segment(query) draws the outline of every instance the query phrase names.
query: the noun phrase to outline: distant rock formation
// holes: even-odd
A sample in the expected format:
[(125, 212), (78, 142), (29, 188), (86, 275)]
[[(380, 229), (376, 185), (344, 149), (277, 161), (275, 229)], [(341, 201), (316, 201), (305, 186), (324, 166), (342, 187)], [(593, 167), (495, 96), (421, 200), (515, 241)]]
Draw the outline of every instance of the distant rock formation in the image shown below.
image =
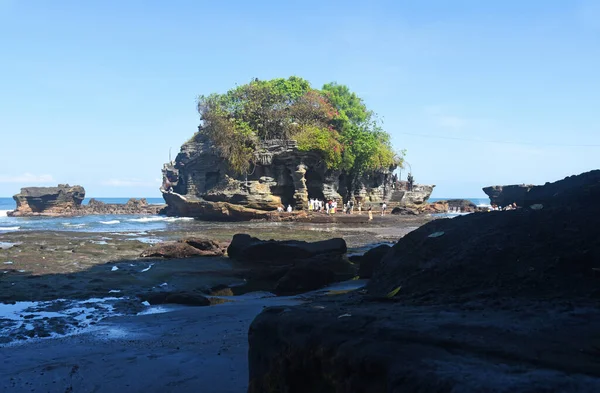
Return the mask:
[(22, 188), (20, 193), (12, 196), (16, 203), (16, 210), (7, 214), (10, 216), (58, 215), (69, 215), (79, 210), (85, 197), (85, 191), (83, 187), (79, 186), (70, 186), (67, 184), (60, 184), (56, 187), (32, 187)]
[(515, 203), (519, 206), (523, 206), (524, 198), (527, 193), (535, 185), (529, 185), (521, 184), (521, 185), (491, 186), (483, 188), (484, 193), (489, 197), (492, 205), (496, 205), (502, 207)]
[(17, 206), (15, 210), (6, 214), (9, 216), (17, 217), (38, 216), (69, 216), (80, 215), (109, 214), (117, 215), (128, 214), (157, 214), (166, 206), (162, 205), (151, 205), (143, 198), (138, 200), (133, 198), (124, 204), (108, 204), (91, 198), (87, 205), (82, 205), (85, 195), (85, 189), (81, 186), (71, 186), (67, 184), (60, 184), (56, 187), (30, 187), (22, 188), (20, 193), (13, 196)]
[(593, 170), (576, 176), (570, 176), (555, 182), (537, 186), (533, 185), (522, 185), (492, 186), (483, 188), (483, 191), (489, 196), (491, 203), (502, 207), (510, 204), (515, 203), (520, 207), (529, 207), (535, 204), (562, 203), (569, 204), (586, 197), (585, 195), (581, 195), (578, 190), (587, 184), (597, 184), (600, 180), (600, 170)]
[(393, 168), (365, 173), (354, 183), (345, 172), (338, 170), (329, 170), (318, 153), (298, 150), (296, 142), (292, 140), (264, 140), (257, 154), (257, 163), (251, 171), (241, 175), (233, 173), (208, 139), (201, 133), (197, 133), (192, 139), (184, 144), (174, 161), (163, 165), (163, 196), (168, 205), (167, 215), (198, 217), (206, 219), (240, 219), (266, 218), (265, 212), (275, 211), (278, 207), (291, 205), (296, 210), (307, 210), (309, 199), (337, 200), (339, 205), (352, 199), (366, 207), (386, 202), (390, 207), (408, 204), (424, 204), (430, 196), (434, 186), (414, 185), (410, 191), (406, 182), (399, 182), (393, 174)]

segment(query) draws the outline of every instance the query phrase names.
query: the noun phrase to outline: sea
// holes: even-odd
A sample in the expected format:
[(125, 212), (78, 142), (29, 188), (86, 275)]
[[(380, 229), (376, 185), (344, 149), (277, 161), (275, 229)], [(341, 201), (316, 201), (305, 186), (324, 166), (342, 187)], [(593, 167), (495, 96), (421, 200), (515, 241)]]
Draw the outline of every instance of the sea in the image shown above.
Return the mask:
[[(67, 217), (8, 217), (7, 212), (14, 210), (16, 206), (15, 201), (10, 197), (0, 197), (0, 233), (19, 231), (46, 230), (51, 231), (103, 232), (118, 233), (138, 233), (146, 231), (158, 231), (172, 229), (183, 226), (198, 226), (197, 222), (192, 224), (193, 220), (188, 218), (141, 215), (91, 215)], [(94, 198), (100, 201), (107, 203), (125, 204), (130, 198)], [(489, 206), (490, 202), (488, 198), (463, 198), (471, 201), (479, 206)], [(146, 198), (149, 204), (163, 204), (164, 200), (160, 198)], [(430, 202), (448, 199), (449, 198), (430, 198)], [(88, 198), (82, 202), (87, 205)], [(455, 214), (449, 214), (450, 218)]]
[[(13, 198), (0, 197), (0, 233), (19, 231), (31, 231), (35, 230), (62, 231), (93, 232), (110, 232), (114, 233), (129, 232), (134, 233), (149, 230), (167, 230), (170, 224), (193, 219), (158, 216), (140, 215), (90, 215), (66, 217), (8, 217), (6, 213), (16, 208), (16, 204)], [(107, 203), (125, 204), (130, 198), (94, 198), (98, 200)], [(164, 200), (160, 198), (145, 198), (151, 204), (165, 204)], [(86, 198), (82, 204), (87, 204), (90, 200)]]

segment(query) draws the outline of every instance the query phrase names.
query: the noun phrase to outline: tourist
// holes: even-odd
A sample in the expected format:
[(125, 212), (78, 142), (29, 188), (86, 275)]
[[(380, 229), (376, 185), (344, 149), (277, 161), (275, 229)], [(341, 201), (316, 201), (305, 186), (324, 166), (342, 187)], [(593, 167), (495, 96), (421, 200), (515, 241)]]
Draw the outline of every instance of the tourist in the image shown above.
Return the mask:
[(407, 179), (408, 187), (408, 191), (412, 191), (413, 190), (414, 180), (414, 176), (413, 178), (412, 173), (409, 173)]
[(360, 200), (357, 205), (358, 214), (360, 215), (362, 210), (362, 203)]
[(352, 199), (350, 199), (349, 203), (348, 201), (349, 209), (349, 214), (352, 214), (353, 209), (354, 205), (354, 203)]
[(281, 204), (279, 207), (278, 205), (277, 212), (281, 213), (284, 212), (284, 208)]
[(382, 203), (382, 208), (381, 215), (383, 216), (385, 213), (387, 206), (385, 202)]
[(289, 213), (291, 213), (293, 209), (292, 208), (291, 203), (289, 206), (288, 204), (287, 211)]
[(372, 221), (373, 219), (372, 211), (372, 207), (370, 206), (369, 205), (368, 211), (369, 221)]

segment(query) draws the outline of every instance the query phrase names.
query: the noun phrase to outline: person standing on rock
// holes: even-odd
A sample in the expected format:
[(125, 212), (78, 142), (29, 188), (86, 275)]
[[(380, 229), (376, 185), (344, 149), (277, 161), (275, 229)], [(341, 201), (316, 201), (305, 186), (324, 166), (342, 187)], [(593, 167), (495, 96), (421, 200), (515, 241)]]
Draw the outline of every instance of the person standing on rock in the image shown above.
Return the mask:
[(385, 202), (382, 203), (382, 208), (381, 215), (383, 216), (385, 213), (387, 206)]
[(372, 211), (372, 207), (370, 206), (369, 205), (368, 211), (369, 221), (372, 221), (373, 219)]
[(287, 208), (287, 212), (290, 213), (291, 213), (293, 209), (292, 208), (291, 204), (289, 204)]
[(358, 214), (361, 215), (362, 207), (362, 203), (360, 200), (357, 205)]

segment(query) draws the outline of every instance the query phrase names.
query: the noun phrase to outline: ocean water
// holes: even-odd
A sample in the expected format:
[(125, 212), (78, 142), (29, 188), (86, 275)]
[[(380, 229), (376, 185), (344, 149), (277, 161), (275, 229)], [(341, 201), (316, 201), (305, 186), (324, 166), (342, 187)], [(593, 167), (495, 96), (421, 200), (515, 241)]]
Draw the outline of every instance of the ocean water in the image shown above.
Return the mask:
[[(181, 223), (193, 219), (157, 216), (139, 215), (92, 215), (68, 217), (8, 217), (7, 212), (14, 210), (17, 206), (12, 198), (0, 198), (0, 233), (16, 231), (33, 230), (77, 231), (94, 232), (142, 232), (148, 230), (165, 230), (175, 223)], [(126, 203), (130, 198), (95, 198), (106, 203)], [(163, 198), (146, 198), (149, 204), (164, 204)], [(83, 203), (87, 204), (90, 199), (86, 199)]]
[[(199, 230), (209, 224), (186, 218), (142, 215), (92, 215), (68, 217), (8, 217), (6, 213), (15, 209), (16, 205), (12, 198), (0, 198), (0, 233), (19, 231), (44, 230), (61, 231), (94, 232), (145, 234), (144, 231), (155, 231), (172, 230), (182, 228)], [(95, 198), (103, 202), (110, 203), (126, 203), (130, 198)], [(486, 198), (463, 198), (470, 200), (478, 206), (489, 206), (490, 201)], [(149, 203), (164, 204), (163, 198), (147, 198)], [(430, 202), (447, 199), (445, 198), (431, 198)], [(452, 217), (461, 213), (451, 213), (443, 216)], [(82, 203), (87, 204), (88, 198)], [(225, 223), (221, 225), (229, 225)]]

